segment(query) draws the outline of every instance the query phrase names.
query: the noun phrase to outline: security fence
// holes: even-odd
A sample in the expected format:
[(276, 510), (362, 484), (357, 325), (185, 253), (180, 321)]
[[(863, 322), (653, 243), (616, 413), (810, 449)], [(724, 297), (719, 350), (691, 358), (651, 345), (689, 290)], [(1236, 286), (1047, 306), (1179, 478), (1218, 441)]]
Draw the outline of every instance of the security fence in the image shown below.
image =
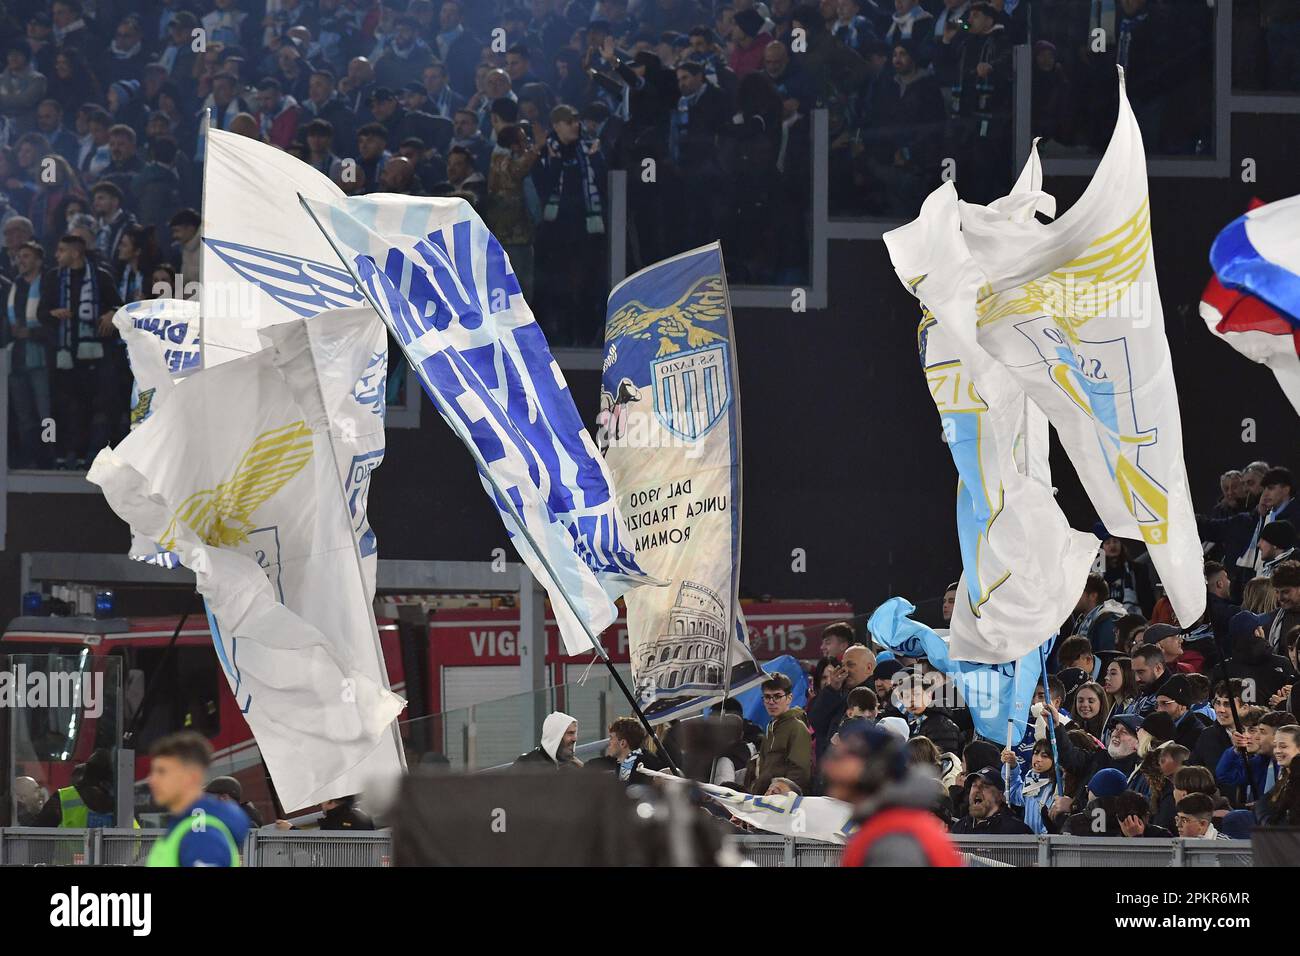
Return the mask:
[[(1247, 841), (1026, 836), (953, 836), (967, 866), (978, 867), (1246, 867), (1254, 865), (1251, 845)], [(0, 828), (0, 865), (86, 865), (119, 866), (144, 865), (152, 844), (163, 834), (163, 830)], [(356, 867), (374, 868), (392, 866), (391, 831), (385, 830), (354, 832), (264, 829), (250, 832), (241, 850), (243, 866), (317, 868)], [(746, 834), (727, 838), (751, 864), (761, 867), (838, 867), (843, 848), (830, 843), (768, 834)]]
[[(1044, 835), (1002, 836), (993, 837), (953, 835), (953, 840), (968, 866), (983, 867), (1247, 867), (1252, 865), (1252, 848), (1248, 841), (1165, 839), (1102, 838)], [(765, 834), (734, 836), (734, 845), (754, 864), (761, 867), (817, 867), (838, 865), (842, 848), (824, 842)]]

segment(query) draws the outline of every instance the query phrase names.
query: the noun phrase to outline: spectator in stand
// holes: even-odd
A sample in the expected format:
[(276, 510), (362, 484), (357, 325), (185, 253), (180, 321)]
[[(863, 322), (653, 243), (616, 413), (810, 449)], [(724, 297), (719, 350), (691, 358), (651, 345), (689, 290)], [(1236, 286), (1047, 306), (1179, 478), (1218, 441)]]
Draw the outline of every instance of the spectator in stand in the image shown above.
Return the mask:
[[(1154, 645), (1160, 648), (1164, 658), (1164, 668), (1172, 674), (1178, 673), (1185, 674), (1196, 672), (1197, 668), (1190, 663), (1183, 660), (1185, 655), (1183, 648), (1186, 635), (1172, 624), (1152, 624), (1142, 634), (1143, 646)], [(1199, 662), (1203, 660), (1198, 654), (1195, 660)]]
[(1066, 699), (1067, 708), (1075, 725), (1085, 730), (1093, 736), (1099, 739), (1104, 735), (1105, 724), (1112, 706), (1108, 696), (1099, 683), (1088, 681), (1079, 686), (1074, 692), (1073, 696)]
[[(826, 27), (825, 20), (816, 5), (805, 3), (795, 8), (792, 17), (793, 24), (805, 30), (806, 50), (799, 54), (800, 63), (815, 82), (818, 94), (823, 100), (847, 104), (853, 93), (861, 87), (868, 77), (868, 68), (862, 57), (835, 39)], [(897, 0), (906, 3), (918, 3), (920, 0)]]
[(1213, 703), (1215, 721), (1201, 733), (1189, 759), (1189, 763), (1214, 770), (1224, 751), (1232, 745), (1231, 732), (1235, 729), (1234, 710), (1238, 716), (1245, 711), (1246, 705), (1242, 697), (1243, 689), (1241, 680), (1234, 679), (1227, 681), (1220, 681), (1215, 688)]
[(421, 78), (426, 92), (429, 104), (425, 109), (433, 114), (449, 120), (453, 119), (456, 112), (466, 106), (468, 99), (450, 86), (446, 66), (440, 62), (436, 61), (429, 64), (424, 70)]
[(934, 76), (928, 71), (929, 61), (925, 46), (920, 39), (896, 41), (892, 52), (893, 82), (880, 88), (872, 105), (874, 124), (862, 137), (866, 164), (880, 197), (873, 205), (887, 215), (901, 217), (915, 214), (924, 198), (937, 184), (945, 118), (944, 103)]
[(963, 742), (962, 733), (947, 711), (933, 705), (932, 688), (927, 685), (927, 679), (915, 674), (899, 682), (897, 689), (901, 706), (912, 736), (920, 735), (929, 738), (944, 752), (960, 752)]
[(123, 304), (151, 298), (151, 276), (158, 259), (153, 225), (141, 225), (133, 223), (123, 230), (117, 249), (118, 294)]
[(36, 106), (36, 131), (45, 137), (51, 148), (75, 166), (79, 155), (80, 145), (76, 136), (63, 126), (63, 109), (57, 100), (46, 98)]
[(134, 216), (123, 208), (123, 191), (111, 181), (102, 181), (92, 189), (92, 205), (97, 221), (98, 232), (96, 247), (103, 263), (114, 264), (119, 261), (118, 248), (122, 236), (127, 228), (137, 223)]
[(1273, 755), (1279, 769), (1276, 785), (1266, 792), (1263, 798), (1256, 806), (1256, 817), (1262, 826), (1300, 826), (1300, 782), (1295, 778), (1300, 768), (1294, 761), (1300, 749), (1300, 726), (1291, 723), (1277, 728), (1273, 735)]
[(327, 176), (333, 176), (336, 171), (336, 166), (341, 162), (340, 158), (331, 148), (335, 138), (335, 132), (331, 123), (323, 119), (312, 119), (300, 129), (307, 151), (306, 162), (319, 172)]
[(1244, 733), (1230, 732), (1233, 746), (1224, 751), (1215, 770), (1215, 777), (1220, 789), (1233, 798), (1234, 804), (1241, 806), (1253, 804), (1272, 789), (1278, 778), (1278, 765), (1273, 756), (1273, 741), (1276, 728), (1294, 723), (1294, 718), (1280, 712), (1270, 712), (1261, 707), (1250, 707), (1241, 716)]
[(373, 122), (361, 127), (357, 133), (357, 169), (365, 177), (364, 181), (369, 185), (364, 191), (369, 192), (376, 191), (383, 167), (392, 154), (387, 150), (388, 132), (381, 123)]
[(478, 115), (467, 109), (456, 112), (454, 120), (454, 134), (450, 145), (464, 150), (470, 154), (474, 168), (484, 174), (489, 166), (493, 146), (485, 139), (480, 130)]
[(516, 759), (513, 765), (515, 769), (575, 769), (583, 767), (575, 753), (578, 736), (578, 723), (575, 718), (558, 711), (550, 714), (544, 719), (539, 746)]
[(497, 144), (492, 155), (487, 186), (487, 200), (482, 211), (484, 221), (501, 244), (509, 259), (526, 301), (532, 300), (534, 271), (533, 246), (535, 228), (526, 190), (532, 168), (539, 159), (539, 151), (528, 139), (522, 128), (516, 124), (507, 124), (497, 131)]
[(125, 407), (125, 395), (121, 393), (117, 355), (111, 350), (116, 332), (112, 325), (112, 315), (121, 304), (113, 274), (89, 261), (85, 239), (69, 234), (58, 241), (54, 266), (42, 278), (38, 319), (55, 333), (55, 372), (52, 381), (53, 406), (59, 424), (55, 467), (84, 470), (90, 448), (97, 450), (116, 441), (115, 427)]
[(182, 287), (200, 281), (201, 232), (200, 234), (201, 218), (195, 210), (186, 208), (175, 213), (169, 221), (169, 225), (172, 243), (176, 249), (175, 263), (179, 267)]
[(1153, 822), (1151, 809), (1148, 800), (1140, 794), (1130, 790), (1125, 790), (1114, 797), (1113, 808), (1119, 824), (1120, 834), (1127, 838), (1167, 839), (1174, 836), (1169, 829)]
[(1161, 686), (1156, 698), (1156, 709), (1173, 719), (1175, 729), (1173, 740), (1190, 751), (1194, 749), (1201, 735), (1209, 725), (1209, 721), (1191, 709), (1192, 699), (1192, 691), (1190, 683), (1184, 674), (1174, 674)]
[(30, 206), (30, 225), (33, 230), (33, 237), (42, 242), (45, 247), (52, 248), (58, 237), (62, 236), (67, 228), (67, 217), (70, 211), (70, 204), (75, 201), (84, 204), (86, 197), (80, 179), (67, 161), (60, 155), (48, 155), (54, 176), (41, 178)]
[(547, 334), (554, 341), (591, 344), (604, 339), (600, 286), (588, 281), (592, 264), (603, 261), (606, 167), (598, 141), (583, 138), (580, 116), (572, 106), (560, 105), (550, 115), (552, 130), (531, 173), (542, 208), (542, 220), (537, 229), (537, 297), (543, 305), (543, 315), (549, 315)]
[(1092, 680), (1100, 676), (1100, 658), (1093, 653), (1092, 645), (1086, 637), (1076, 635), (1063, 640), (1057, 649), (1056, 656), (1059, 670), (1078, 669), (1082, 671)]
[(150, 145), (148, 160), (130, 182), (129, 193), (133, 198), (138, 221), (154, 229), (156, 235), (163, 235), (172, 214), (183, 205), (182, 194), (182, 181), (176, 165), (180, 156), (176, 141), (167, 135), (153, 141)]
[(1139, 696), (1133, 706), (1133, 713), (1144, 718), (1156, 709), (1156, 697), (1163, 685), (1172, 675), (1166, 668), (1164, 655), (1159, 646), (1152, 644), (1144, 644), (1135, 651), (1132, 658), (1133, 675), (1139, 691)]
[(765, 61), (764, 52), (773, 39), (764, 29), (764, 18), (752, 8), (736, 14), (733, 19), (732, 31), (729, 38), (731, 42), (731, 51), (728, 61), (728, 66), (738, 79), (763, 67)]
[(284, 92), (279, 81), (272, 77), (266, 77), (258, 84), (258, 102), (260, 109), (257, 115), (262, 140), (281, 149), (287, 149), (296, 138), (301, 112), (297, 100)]
[(645, 762), (645, 754), (643, 749), (647, 735), (639, 720), (629, 715), (617, 719), (611, 723), (608, 730), (610, 740), (605, 754), (617, 762), (619, 780), (630, 785), (647, 782), (645, 776), (637, 772)]
[(461, 0), (445, 0), (439, 12), (439, 31), (435, 38), (434, 51), (440, 61), (446, 65), (452, 87), (462, 92), (474, 89), (474, 68), (479, 59), (480, 43), (464, 26), (463, 6)]
[(12, 279), (22, 271), (19, 255), (22, 247), (35, 238), (32, 222), (26, 217), (15, 215), (4, 220), (0, 233), (3, 237), (3, 254), (0, 258), (0, 273), (6, 278)]
[(49, 322), (43, 322), (39, 314), (44, 251), (39, 244), (29, 239), (18, 247), (16, 272), (2, 290), (4, 296), (6, 321), (4, 339), (9, 344), (9, 399), (15, 424), (13, 468), (48, 468), (51, 462), (48, 444), (39, 440), (43, 424), (51, 414), (50, 369), (53, 364), (53, 328)]
[(29, 48), (23, 43), (16, 43), (9, 47), (6, 53), (6, 67), (0, 74), (0, 113), (21, 128), (29, 128), (34, 121), (37, 105), (46, 96), (47, 78), (33, 67)]
[(1089, 574), (1083, 593), (1075, 609), (1076, 618), (1074, 634), (1087, 638), (1096, 653), (1116, 650), (1115, 623), (1126, 614), (1125, 606), (1110, 597), (1110, 589), (1104, 577), (1098, 574)]
[(1001, 754), (1002, 763), (1007, 767), (1010, 778), (1008, 802), (1011, 806), (1023, 808), (1023, 821), (1032, 833), (1051, 832), (1045, 819), (1047, 811), (1057, 796), (1057, 787), (1052, 744), (1050, 740), (1040, 740), (1034, 744), (1031, 761), (1031, 769), (1022, 777), (1019, 757), (1010, 749), (1004, 749)]
[(61, 49), (55, 57), (52, 74), (47, 76), (45, 95), (58, 101), (66, 113), (72, 111), (87, 103), (104, 103), (104, 97), (96, 72), (81, 51), (73, 49)]
[(1210, 798), (1203, 794), (1191, 794), (1178, 802), (1176, 820), (1178, 835), (1184, 838), (1198, 838), (1216, 840), (1230, 839), (1227, 835), (1219, 833), (1213, 823), (1214, 804)]
[(1106, 532), (1103, 526), (1098, 524), (1095, 531), (1102, 540), (1102, 548), (1105, 558), (1105, 569), (1103, 575), (1109, 587), (1109, 598), (1124, 606), (1129, 614), (1150, 614), (1155, 600), (1146, 566), (1133, 561), (1124, 542)]
[[(1234, 617), (1230, 625), (1230, 639), (1232, 643), (1232, 658), (1227, 664), (1227, 674), (1242, 680), (1248, 701), (1259, 704), (1266, 703), (1285, 686), (1296, 683), (1297, 677), (1296, 669), (1287, 657), (1273, 653), (1265, 630), (1270, 616), (1253, 614), (1243, 611)], [(1296, 573), (1300, 577), (1300, 565)], [(1282, 613), (1281, 608), (1275, 616)]]
[(420, 81), (424, 70), (434, 61), (434, 54), (418, 33), (419, 24), (412, 17), (402, 17), (397, 20), (395, 33), (386, 43), (383, 51), (375, 61), (374, 68), (376, 83), (396, 90), (407, 83)]
[(953, 834), (985, 835), (1004, 835), (1027, 834), (1033, 831), (1010, 811), (1005, 802), (1005, 786), (1000, 772), (995, 766), (988, 766), (966, 777), (966, 792), (967, 814), (950, 829)]
[(456, 146), (450, 150), (447, 161), (447, 182), (434, 192), (439, 195), (459, 194), (477, 208), (486, 200), (487, 184), (485, 177), (474, 167), (472, 157), (468, 151), (462, 147)]
[(1260, 561), (1259, 576), (1270, 578), (1278, 565), (1295, 557), (1296, 535), (1296, 528), (1289, 520), (1276, 520), (1264, 525), (1259, 534), (1258, 550)]
[(764, 706), (770, 719), (759, 750), (754, 780), (750, 793), (765, 794), (774, 777), (785, 777), (791, 779), (802, 789), (807, 790), (811, 777), (812, 754), (811, 735), (804, 721), (804, 711), (800, 708), (791, 706), (791, 681), (785, 674), (776, 673), (768, 676), (761, 685)]
[(1009, 192), (1011, 171), (1010, 160), (1011, 137), (1012, 71), (1011, 67), (1012, 41), (991, 3), (973, 3), (967, 18), (970, 28), (963, 36), (955, 54), (957, 66), (952, 94), (952, 119), (949, 125), (949, 147), (956, 159), (958, 170), (966, 170), (962, 180), (962, 195), (967, 201), (986, 203)]
[(852, 625), (847, 622), (838, 622), (827, 626), (823, 630), (820, 647), (822, 658), (842, 658), (843, 654), (849, 647), (858, 641)]

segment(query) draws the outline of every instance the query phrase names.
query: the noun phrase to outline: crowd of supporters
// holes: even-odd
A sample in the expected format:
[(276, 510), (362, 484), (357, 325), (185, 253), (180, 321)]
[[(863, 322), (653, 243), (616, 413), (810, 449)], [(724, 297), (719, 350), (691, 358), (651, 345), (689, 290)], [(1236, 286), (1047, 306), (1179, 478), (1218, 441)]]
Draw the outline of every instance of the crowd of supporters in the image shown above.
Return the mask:
[[(463, 197), (473, 203), (506, 248), (528, 299), (554, 345), (596, 345), (601, 341), (610, 223), (609, 169), (626, 169), (629, 270), (720, 238), (732, 283), (798, 285), (808, 280), (812, 111), (828, 111), (831, 214), (910, 217), (944, 174), (956, 174), (966, 200), (989, 201), (1011, 185), (1015, 44), (1033, 43), (1032, 130), (1052, 149), (1094, 152), (1103, 147), (1115, 114), (1114, 64), (1126, 67), (1129, 91), (1152, 152), (1197, 154), (1212, 141), (1213, 8), (1184, 0), (767, 0), (11, 0), (0, 5), (0, 228), (3, 232), (0, 345), (12, 346), (11, 463), (20, 467), (82, 467), (89, 453), (125, 432), (130, 375), (110, 318), (121, 303), (156, 296), (183, 296), (198, 282), (203, 147), (200, 119), (288, 151), (335, 180), (345, 192)], [(1234, 7), (1238, 59), (1256, 58), (1259, 83), (1298, 88), (1294, 5), (1260, 0)]]
[[(687, 774), (754, 794), (829, 795), (856, 804), (860, 821), (888, 807), (922, 809), (950, 833), (1245, 839), (1256, 826), (1300, 826), (1298, 683), (1300, 675), (1300, 562), (1296, 549), (1299, 514), (1292, 472), (1257, 461), (1222, 475), (1220, 498), (1198, 521), (1205, 550), (1206, 612), (1195, 622), (1179, 622), (1147, 560), (1099, 526), (1100, 559), (1048, 659), (1049, 676), (1037, 690), (1024, 736), (1009, 743), (976, 734), (969, 703), (925, 658), (903, 658), (864, 639), (850, 622), (829, 625), (822, 636), (822, 656), (800, 689), (785, 674), (771, 673), (762, 686), (766, 728), (744, 720), (740, 734), (715, 731), (716, 746), (683, 729), (689, 721), (666, 728), (663, 747), (697, 765)], [(638, 766), (663, 767), (665, 760), (631, 717), (612, 724), (607, 762), (629, 780)], [(570, 763), (577, 729), (559, 714), (548, 753), (553, 763)], [(942, 620), (949, 622), (959, 586), (953, 583), (942, 597)], [(568, 750), (555, 755), (564, 729), (572, 731)], [(540, 760), (548, 741), (529, 757)]]

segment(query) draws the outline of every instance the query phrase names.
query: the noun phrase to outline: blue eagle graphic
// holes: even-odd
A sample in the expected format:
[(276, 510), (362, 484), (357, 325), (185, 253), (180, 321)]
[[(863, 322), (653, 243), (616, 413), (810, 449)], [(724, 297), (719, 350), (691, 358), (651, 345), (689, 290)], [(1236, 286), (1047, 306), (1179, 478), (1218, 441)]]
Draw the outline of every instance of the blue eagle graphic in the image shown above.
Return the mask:
[(204, 238), (206, 245), (241, 278), (259, 287), (275, 301), (303, 318), (309, 318), (327, 309), (363, 306), (366, 301), (346, 269), (270, 250), (214, 238)]

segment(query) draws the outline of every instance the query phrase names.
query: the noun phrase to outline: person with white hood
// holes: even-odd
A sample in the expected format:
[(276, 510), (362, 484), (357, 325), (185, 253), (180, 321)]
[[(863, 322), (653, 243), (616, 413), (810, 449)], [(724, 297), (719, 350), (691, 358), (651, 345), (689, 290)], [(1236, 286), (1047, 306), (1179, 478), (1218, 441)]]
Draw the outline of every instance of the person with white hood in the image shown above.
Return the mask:
[(575, 756), (578, 728), (577, 719), (558, 711), (550, 714), (544, 719), (540, 743), (537, 748), (517, 758), (512, 766), (530, 769), (535, 765), (543, 767), (548, 766), (557, 769), (582, 767), (582, 762)]

